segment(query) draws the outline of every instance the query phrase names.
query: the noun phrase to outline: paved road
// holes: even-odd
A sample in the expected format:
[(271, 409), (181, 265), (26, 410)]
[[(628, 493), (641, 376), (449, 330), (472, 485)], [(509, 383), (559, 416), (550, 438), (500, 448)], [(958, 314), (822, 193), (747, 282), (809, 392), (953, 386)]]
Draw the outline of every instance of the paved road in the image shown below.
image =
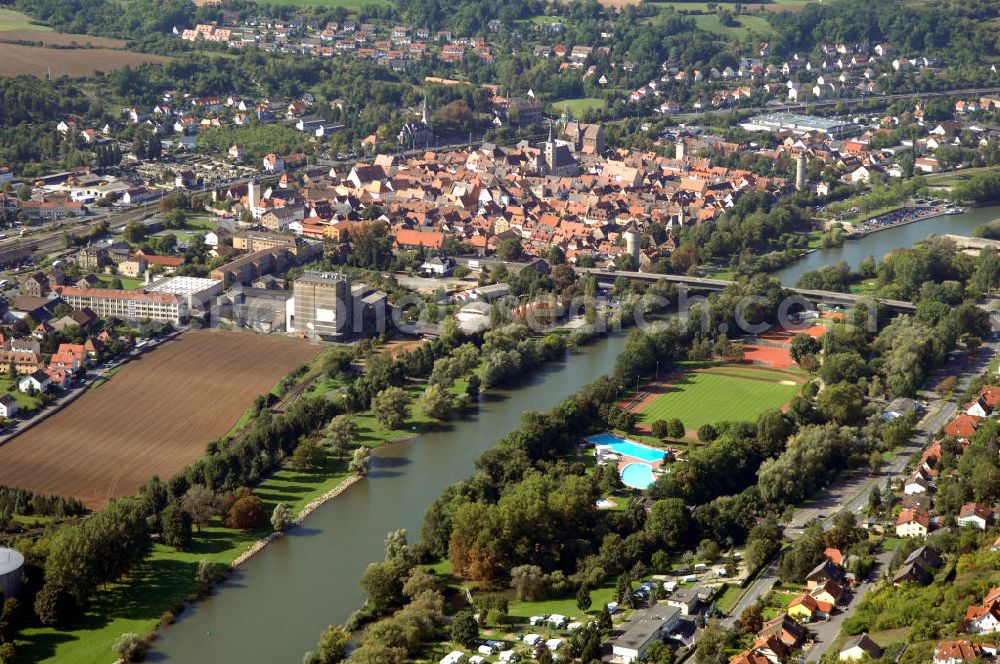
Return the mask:
[[(884, 464), (881, 472), (875, 477), (868, 475), (865, 469), (858, 469), (837, 481), (821, 495), (796, 511), (787, 528), (799, 532), (810, 522), (818, 518), (824, 519), (826, 528), (830, 526), (832, 518), (837, 512), (845, 509), (858, 513), (867, 505), (868, 495), (876, 482), (883, 484), (887, 479), (902, 475), (911, 457), (932, 442), (940, 430), (955, 414), (959, 406), (956, 400), (961, 397), (972, 381), (984, 372), (1000, 346), (1000, 341), (988, 338), (971, 361), (964, 352), (955, 352), (944, 366), (927, 379), (926, 385), (934, 385), (946, 376), (954, 375), (960, 378), (951, 400), (941, 400), (925, 389), (920, 395), (928, 399), (928, 411), (918, 424), (914, 438), (910, 443), (899, 450), (891, 460)], [(992, 309), (994, 300), (983, 305), (991, 310), (991, 319), (994, 333), (1000, 329), (1000, 319)]]
[(750, 587), (734, 608), (730, 615), (723, 620), (725, 626), (731, 628), (735, 626), (735, 622), (742, 614), (745, 609), (754, 604), (769, 593), (777, 581), (777, 560), (766, 569)]
[[(927, 380), (926, 385), (933, 385), (947, 375), (959, 375), (959, 383), (952, 400), (946, 401), (936, 399), (928, 403), (928, 412), (918, 425), (918, 432), (911, 443), (899, 451), (883, 468), (878, 477), (870, 477), (864, 469), (857, 469), (833, 484), (819, 497), (798, 510), (786, 528), (786, 535), (792, 539), (800, 535), (804, 526), (821, 515), (825, 528), (829, 528), (836, 513), (846, 509), (857, 514), (867, 503), (869, 494), (874, 484), (902, 474), (913, 454), (932, 441), (939, 429), (952, 418), (958, 407), (955, 400), (964, 393), (973, 379), (982, 374), (1000, 347), (1000, 340), (986, 339), (974, 360), (968, 360), (964, 353), (954, 353), (948, 363)], [(724, 622), (731, 627), (745, 608), (767, 594), (775, 584), (777, 563), (773, 563), (750, 587)], [(820, 647), (811, 649), (809, 660), (814, 661), (822, 655), (836, 637), (841, 622), (851, 612), (849, 607), (831, 628), (832, 635), (821, 642)], [(995, 310), (1000, 297), (996, 297), (981, 305), (990, 312), (993, 332), (1000, 331), (1000, 314)], [(870, 588), (866, 585), (850, 604), (852, 609)], [(890, 552), (884, 552), (877, 557), (883, 567), (888, 561), (884, 556), (891, 556)], [(934, 396), (926, 391), (921, 395), (928, 397)]]
[[(808, 626), (816, 635), (814, 644), (808, 651), (806, 661), (819, 661), (839, 635), (843, 623), (850, 614), (854, 607), (858, 606), (868, 592), (874, 588), (876, 584), (864, 582), (857, 585), (852, 594), (846, 607), (841, 607), (840, 611), (835, 613), (826, 621)], [(877, 556), (870, 578), (879, 578), (882, 570), (887, 568), (894, 552), (884, 551)]]

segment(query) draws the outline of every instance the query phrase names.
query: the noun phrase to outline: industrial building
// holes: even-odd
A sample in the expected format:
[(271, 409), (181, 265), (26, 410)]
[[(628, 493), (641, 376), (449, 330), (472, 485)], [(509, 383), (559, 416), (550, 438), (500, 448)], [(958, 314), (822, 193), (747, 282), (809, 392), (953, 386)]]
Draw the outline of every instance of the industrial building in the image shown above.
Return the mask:
[(221, 293), (223, 285), (219, 280), (186, 276), (177, 276), (161, 279), (145, 287), (146, 292), (173, 295), (185, 300), (187, 306), (188, 314), (192, 315), (196, 312), (208, 310), (213, 297)]
[(217, 298), (219, 320), (238, 327), (250, 329), (267, 334), (291, 329), (294, 312), (294, 301), (292, 291), (277, 289), (254, 288), (237, 285)]
[(22, 587), (22, 577), (24, 562), (24, 556), (19, 552), (11, 548), (0, 547), (0, 596), (9, 598), (18, 596)]
[(133, 321), (148, 319), (152, 321), (174, 324), (182, 324), (187, 321), (190, 312), (186, 297), (168, 293), (153, 293), (142, 289), (134, 290), (102, 289), (71, 287), (67, 286), (60, 289), (59, 294), (65, 302), (75, 309), (88, 308), (101, 318), (113, 317)]
[(294, 282), (294, 327), (296, 331), (314, 339), (327, 339), (340, 338), (352, 331), (352, 307), (351, 285), (347, 275), (339, 273), (308, 271)]
[(612, 640), (612, 652), (614, 657), (627, 664), (643, 659), (650, 644), (655, 640), (662, 640), (680, 624), (680, 610), (662, 603), (658, 603), (647, 609), (637, 609), (620, 627), (622, 633)]
[(294, 282), (293, 291), (294, 301), (292, 308), (294, 315), (288, 322), (288, 329), (312, 339), (339, 340), (351, 335), (361, 335), (384, 330), (387, 318), (387, 295), (362, 284), (352, 285), (347, 275), (339, 273), (308, 271)]
[(861, 132), (862, 127), (857, 123), (820, 117), (788, 113), (772, 113), (753, 116), (740, 125), (745, 131), (777, 131), (788, 130), (796, 134), (819, 133), (834, 138), (841, 138), (855, 135)]

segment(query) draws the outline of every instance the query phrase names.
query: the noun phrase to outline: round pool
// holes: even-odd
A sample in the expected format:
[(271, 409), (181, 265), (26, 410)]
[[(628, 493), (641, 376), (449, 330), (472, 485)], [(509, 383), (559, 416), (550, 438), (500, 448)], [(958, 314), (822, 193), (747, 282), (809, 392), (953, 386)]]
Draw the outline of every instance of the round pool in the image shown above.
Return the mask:
[(646, 489), (655, 482), (651, 465), (644, 463), (635, 462), (628, 464), (621, 469), (621, 476), (623, 483), (627, 486), (638, 489)]

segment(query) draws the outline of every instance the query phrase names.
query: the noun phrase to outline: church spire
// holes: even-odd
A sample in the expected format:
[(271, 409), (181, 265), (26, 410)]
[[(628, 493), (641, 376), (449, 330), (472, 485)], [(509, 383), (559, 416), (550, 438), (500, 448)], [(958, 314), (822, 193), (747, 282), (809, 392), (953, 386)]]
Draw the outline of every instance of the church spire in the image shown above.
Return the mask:
[(422, 113), (421, 120), (424, 125), (429, 125), (428, 116), (428, 107), (426, 93), (423, 98), (422, 107)]

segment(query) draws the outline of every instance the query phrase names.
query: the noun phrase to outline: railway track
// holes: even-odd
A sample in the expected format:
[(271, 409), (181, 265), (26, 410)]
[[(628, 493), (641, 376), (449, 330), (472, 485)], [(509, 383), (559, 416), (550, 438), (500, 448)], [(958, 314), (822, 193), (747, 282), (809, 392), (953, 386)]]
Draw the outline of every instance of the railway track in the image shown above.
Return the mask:
[[(314, 374), (299, 382), (284, 395), (277, 403), (270, 407), (271, 413), (282, 413), (303, 395), (319, 378), (321, 374)], [(226, 449), (231, 449), (237, 446), (246, 440), (253, 427), (253, 422), (251, 421), (244, 426), (235, 437), (230, 440), (226, 445)]]

